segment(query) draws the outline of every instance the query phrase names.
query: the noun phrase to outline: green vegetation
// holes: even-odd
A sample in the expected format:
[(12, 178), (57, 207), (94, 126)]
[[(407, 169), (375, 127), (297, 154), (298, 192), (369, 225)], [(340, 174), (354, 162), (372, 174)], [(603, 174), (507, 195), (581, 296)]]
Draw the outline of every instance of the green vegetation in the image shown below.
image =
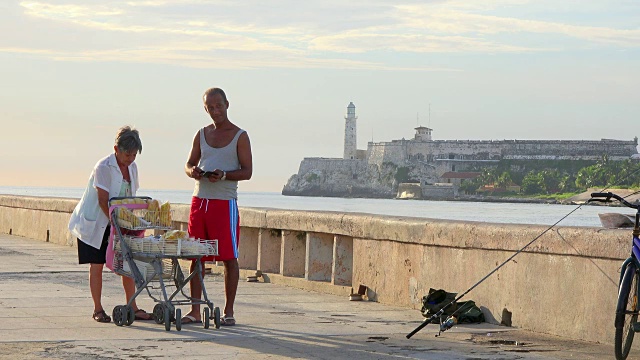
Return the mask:
[(313, 173), (309, 174), (305, 177), (305, 179), (306, 181), (310, 183), (317, 182), (319, 180), (319, 176), (317, 174)]
[[(611, 161), (605, 156), (599, 161), (571, 161), (567, 160), (555, 161), (548, 160), (538, 161), (506, 160), (501, 162), (494, 168), (474, 169), (481, 172), (480, 176), (474, 179), (464, 180), (460, 186), (460, 190), (468, 194), (473, 194), (481, 192), (496, 196), (509, 196), (530, 197), (559, 200), (567, 198), (593, 187), (640, 188), (640, 162), (630, 160), (618, 161)], [(515, 187), (519, 187), (519, 192), (514, 192)]]
[(396, 173), (394, 177), (397, 183), (407, 182), (407, 181), (409, 177), (409, 170), (411, 170), (407, 167), (398, 167)]

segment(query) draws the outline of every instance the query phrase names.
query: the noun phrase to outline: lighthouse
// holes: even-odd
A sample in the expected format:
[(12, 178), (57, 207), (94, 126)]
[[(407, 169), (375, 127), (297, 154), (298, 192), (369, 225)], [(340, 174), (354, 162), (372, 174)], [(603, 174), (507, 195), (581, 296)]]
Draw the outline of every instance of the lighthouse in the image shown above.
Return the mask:
[(356, 135), (356, 122), (357, 118), (355, 115), (355, 105), (351, 101), (347, 108), (347, 114), (345, 117), (345, 126), (344, 149), (344, 159), (356, 159), (357, 146)]

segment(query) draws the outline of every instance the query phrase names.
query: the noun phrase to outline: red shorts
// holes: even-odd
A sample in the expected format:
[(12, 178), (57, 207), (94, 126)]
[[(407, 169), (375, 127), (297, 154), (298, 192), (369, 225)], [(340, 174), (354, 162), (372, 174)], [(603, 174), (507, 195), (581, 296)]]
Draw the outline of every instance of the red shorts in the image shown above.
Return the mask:
[(204, 199), (193, 196), (191, 206), (188, 227), (189, 236), (197, 239), (214, 240), (218, 240), (218, 256), (204, 256), (201, 261), (224, 261), (238, 258), (238, 250), (240, 229), (237, 203), (235, 199), (231, 200)]

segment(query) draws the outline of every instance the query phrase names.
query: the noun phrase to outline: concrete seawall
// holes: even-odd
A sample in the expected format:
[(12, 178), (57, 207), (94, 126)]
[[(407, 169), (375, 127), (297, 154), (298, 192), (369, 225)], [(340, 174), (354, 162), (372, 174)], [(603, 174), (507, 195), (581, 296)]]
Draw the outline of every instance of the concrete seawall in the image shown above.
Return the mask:
[[(248, 208), (241, 208), (240, 264), (246, 274), (261, 269), (265, 280), (307, 289), (348, 296), (353, 286), (366, 285), (369, 300), (419, 309), (422, 296), (431, 288), (441, 288), (455, 292), (463, 292), (510, 256), (544, 231), (546, 226), (478, 223), (357, 214)], [(574, 227), (558, 227), (544, 234), (528, 248), (465, 297), (476, 301), (490, 322), (499, 323), (508, 315), (514, 327), (570, 338), (607, 343), (613, 342), (613, 323), (620, 263), (628, 255), (630, 231)], [(44, 198), (0, 195), (0, 232), (73, 246), (76, 241), (66, 229), (69, 217), (78, 199)], [(188, 205), (174, 205), (174, 227), (185, 229), (188, 217)]]

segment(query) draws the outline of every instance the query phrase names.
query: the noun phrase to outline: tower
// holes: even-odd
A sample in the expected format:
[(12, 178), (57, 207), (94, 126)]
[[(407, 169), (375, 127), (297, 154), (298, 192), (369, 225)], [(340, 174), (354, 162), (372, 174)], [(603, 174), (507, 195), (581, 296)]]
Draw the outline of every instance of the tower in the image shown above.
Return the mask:
[(344, 159), (356, 159), (357, 148), (356, 127), (356, 122), (357, 118), (355, 115), (355, 105), (351, 101), (347, 108), (347, 114), (345, 117), (345, 127), (344, 150)]
[(432, 133), (433, 129), (427, 127), (419, 126), (415, 128), (416, 132), (415, 136), (415, 140), (426, 141), (432, 141)]

